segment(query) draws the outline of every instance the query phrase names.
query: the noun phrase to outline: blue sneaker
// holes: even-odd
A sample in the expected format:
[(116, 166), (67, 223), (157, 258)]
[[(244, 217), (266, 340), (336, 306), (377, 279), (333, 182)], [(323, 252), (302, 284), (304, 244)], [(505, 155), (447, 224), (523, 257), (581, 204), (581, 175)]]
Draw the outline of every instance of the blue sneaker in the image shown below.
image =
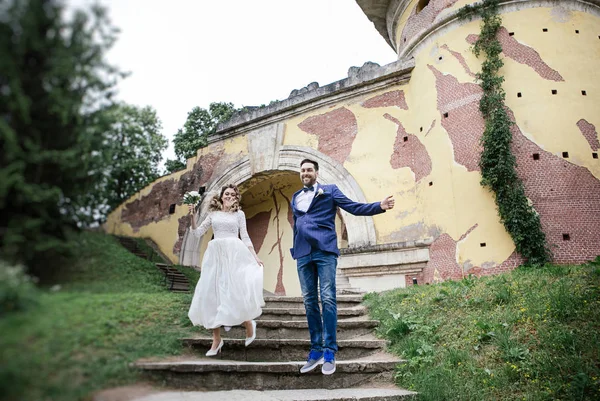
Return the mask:
[(322, 373), (325, 375), (330, 375), (334, 373), (336, 369), (335, 358), (335, 353), (328, 349), (326, 349), (324, 353), (324, 362), (322, 368)]
[(305, 365), (300, 369), (300, 373), (306, 373), (311, 371), (316, 368), (319, 363), (323, 361), (323, 352), (311, 350), (307, 359), (307, 361)]

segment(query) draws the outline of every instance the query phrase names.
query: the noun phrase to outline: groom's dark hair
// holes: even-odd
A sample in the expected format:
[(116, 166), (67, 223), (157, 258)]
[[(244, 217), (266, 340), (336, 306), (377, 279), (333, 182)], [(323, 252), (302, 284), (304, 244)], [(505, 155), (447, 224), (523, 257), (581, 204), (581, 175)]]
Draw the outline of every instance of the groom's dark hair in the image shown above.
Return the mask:
[(315, 171), (319, 171), (319, 164), (315, 161), (307, 158), (301, 161), (303, 162), (300, 163), (300, 167), (305, 163), (312, 163), (314, 166)]

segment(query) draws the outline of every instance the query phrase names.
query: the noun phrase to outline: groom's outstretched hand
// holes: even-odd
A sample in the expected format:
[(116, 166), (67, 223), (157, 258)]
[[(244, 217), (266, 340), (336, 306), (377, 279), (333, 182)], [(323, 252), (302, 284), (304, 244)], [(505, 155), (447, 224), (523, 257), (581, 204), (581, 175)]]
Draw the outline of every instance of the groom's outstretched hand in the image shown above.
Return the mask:
[(388, 210), (393, 208), (395, 203), (395, 201), (392, 194), (381, 201), (380, 205), (383, 210)]

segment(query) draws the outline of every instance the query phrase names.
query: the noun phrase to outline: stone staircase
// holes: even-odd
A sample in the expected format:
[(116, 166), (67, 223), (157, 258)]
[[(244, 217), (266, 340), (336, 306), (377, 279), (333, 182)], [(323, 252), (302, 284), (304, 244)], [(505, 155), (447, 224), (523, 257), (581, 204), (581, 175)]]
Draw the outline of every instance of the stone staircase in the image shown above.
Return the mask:
[[(186, 293), (190, 291), (190, 285), (189, 281), (185, 275), (170, 264), (168, 263), (155, 263), (155, 265), (164, 275), (164, 283), (171, 292), (181, 292)], [(116, 237), (123, 247), (125, 247), (128, 251), (141, 258), (149, 260), (148, 255), (139, 247), (137, 242), (134, 238), (126, 237)], [(161, 256), (164, 262), (165, 258)]]
[(415, 393), (400, 389), (393, 385), (394, 368), (404, 361), (385, 352), (386, 342), (375, 337), (372, 333), (379, 323), (368, 317), (366, 308), (361, 305), (363, 295), (338, 295), (338, 340), (339, 350), (336, 356), (336, 372), (329, 376), (322, 375), (319, 367), (312, 372), (305, 374), (298, 373), (311, 347), (302, 297), (265, 296), (266, 305), (261, 316), (257, 321), (257, 339), (248, 347), (244, 346), (245, 330), (240, 326), (231, 328), (229, 332), (221, 331), (225, 342), (221, 352), (216, 358), (204, 357), (213, 340), (207, 331), (202, 336), (181, 339), (191, 352), (188, 356), (159, 360), (140, 360), (134, 364), (150, 379), (158, 381), (180, 392), (165, 393), (164, 398), (155, 398), (164, 401), (180, 399), (217, 400), (233, 399), (240, 400), (284, 400), (289, 401), (312, 400), (370, 400), (405, 400), (413, 397)]

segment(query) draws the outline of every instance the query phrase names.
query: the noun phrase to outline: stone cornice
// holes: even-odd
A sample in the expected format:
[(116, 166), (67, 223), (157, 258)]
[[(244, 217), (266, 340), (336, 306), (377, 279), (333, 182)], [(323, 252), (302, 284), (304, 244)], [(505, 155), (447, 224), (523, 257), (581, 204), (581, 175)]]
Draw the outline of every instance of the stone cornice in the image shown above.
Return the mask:
[(366, 94), (396, 84), (409, 81), (414, 64), (414, 60), (398, 61), (383, 66), (373, 63), (366, 63), (361, 68), (351, 67), (347, 78), (322, 87), (312, 84), (307, 88), (295, 92), (289, 98), (275, 103), (266, 107), (255, 109), (242, 113), (235, 114), (230, 120), (218, 126), (217, 132), (208, 138), (209, 143), (216, 142), (260, 128), (264, 126), (284, 121), (297, 115), (350, 98)]
[(395, 47), (394, 38), (389, 35), (389, 26), (388, 21), (390, 4), (399, 1), (397, 0), (355, 0), (367, 17), (374, 25), (376, 29), (380, 34), (395, 51)]
[(411, 241), (392, 243), (383, 244), (340, 249), (340, 255), (348, 255), (362, 253), (375, 253), (385, 251), (393, 251), (410, 249), (414, 248), (418, 248), (429, 247), (434, 239), (430, 238), (428, 239)]

